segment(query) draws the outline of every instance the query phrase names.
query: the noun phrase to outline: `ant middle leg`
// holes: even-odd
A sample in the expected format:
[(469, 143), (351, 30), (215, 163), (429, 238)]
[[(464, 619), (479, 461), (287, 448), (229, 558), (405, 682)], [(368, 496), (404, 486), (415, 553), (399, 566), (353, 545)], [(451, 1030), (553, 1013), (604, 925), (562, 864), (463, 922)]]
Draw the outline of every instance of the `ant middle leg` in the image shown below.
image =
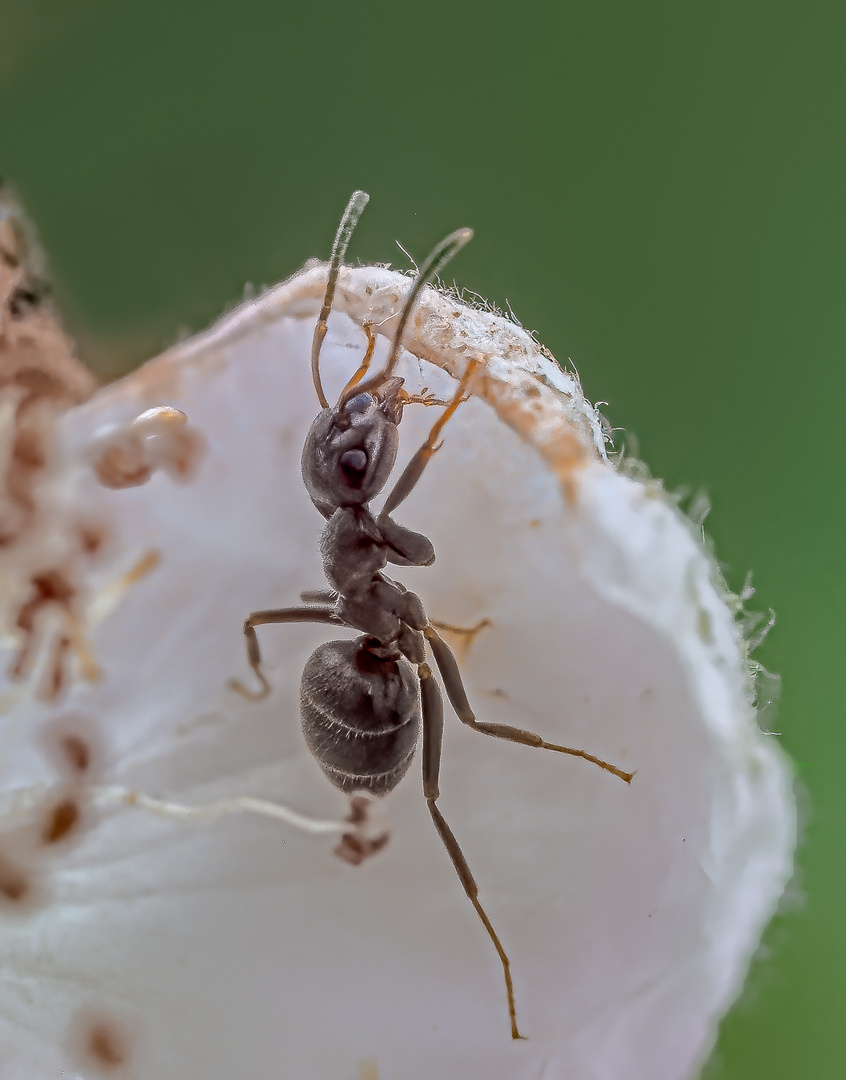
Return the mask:
[(423, 787), (428, 808), (437, 832), (449, 855), (464, 890), (485, 928), (501, 961), (506, 989), (512, 1039), (523, 1039), (517, 1026), (516, 1009), (509, 959), (489, 918), (478, 898), (478, 887), (456, 838), (436, 804), (440, 795), (439, 778), (444, 720), (442, 698), (436, 682), (426, 662), (418, 664), (421, 692), (423, 741), (422, 755)]
[(466, 695), (457, 662), (451, 650), (430, 623), (423, 632), (429, 643), (450, 701), (461, 722), (471, 728), (484, 734), (529, 746), (550, 750), (581, 758), (617, 776), (629, 785), (635, 773), (624, 771), (612, 764), (579, 749), (547, 742), (535, 733), (509, 725), (477, 721)]
[(305, 604), (334, 605), (338, 597), (338, 593), (330, 589), (316, 589), (314, 590), (305, 590), (300, 593), (300, 600)]
[(293, 622), (316, 622), (343, 625), (334, 612), (333, 608), (324, 608), (313, 606), (271, 609), (254, 612), (245, 620), (243, 631), (246, 639), (248, 661), (262, 686), (259, 691), (252, 691), (237, 679), (230, 679), (228, 685), (243, 696), (252, 701), (261, 700), (269, 694), (270, 686), (261, 668), (261, 654), (255, 627), (262, 625)]

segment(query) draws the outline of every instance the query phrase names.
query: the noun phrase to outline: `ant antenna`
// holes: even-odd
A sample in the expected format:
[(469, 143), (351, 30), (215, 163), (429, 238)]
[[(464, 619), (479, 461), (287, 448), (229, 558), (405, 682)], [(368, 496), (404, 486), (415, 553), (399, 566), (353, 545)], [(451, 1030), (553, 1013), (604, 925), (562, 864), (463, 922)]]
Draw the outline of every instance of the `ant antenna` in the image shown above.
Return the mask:
[(370, 392), (382, 385), (390, 378), (398, 360), (403, 335), (412, 311), (422, 290), (443, 268), (448, 262), (473, 236), (473, 229), (464, 228), (451, 233), (434, 248), (422, 265), (414, 281), (408, 297), (400, 314), (387, 364), (381, 373), (357, 385), (350, 385), (343, 391), (337, 407), (339, 411), (344, 410), (351, 397)]
[(323, 391), (319, 370), (320, 347), (327, 332), (327, 321), (331, 310), (340, 269), (354, 229), (369, 199), (369, 195), (361, 190), (357, 190), (352, 193), (341, 220), (333, 243), (326, 288), (323, 303), (314, 333), (311, 356), (311, 366), (314, 385), (321, 407), (325, 409), (330, 407)]

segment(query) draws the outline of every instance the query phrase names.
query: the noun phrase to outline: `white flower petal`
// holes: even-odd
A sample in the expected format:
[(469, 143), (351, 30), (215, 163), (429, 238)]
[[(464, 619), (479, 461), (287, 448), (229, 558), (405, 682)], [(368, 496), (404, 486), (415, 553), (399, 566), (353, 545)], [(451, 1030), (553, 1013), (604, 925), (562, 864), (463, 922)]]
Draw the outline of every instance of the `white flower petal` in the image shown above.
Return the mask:
[[(355, 868), (332, 856), (335, 841), (246, 814), (204, 824), (159, 819), (139, 808), (99, 806), (84, 784), (136, 788), (152, 796), (199, 804), (244, 795), (273, 799), (320, 819), (341, 819), (348, 807), (307, 753), (299, 729), (299, 674), (313, 647), (330, 636), (322, 626), (265, 626), (259, 632), (273, 695), (257, 705), (232, 692), (227, 680), (249, 676), (241, 625), (253, 609), (296, 604), (299, 592), (324, 586), (317, 542), (323, 523), (301, 483), (299, 451), (317, 407), (307, 359), (326, 268), (306, 271), (67, 414), (62, 435), (75, 504), (110, 524), (110, 556), (86, 582), (94, 598), (152, 551), (159, 561), (89, 633), (102, 679), (75, 683), (60, 708), (23, 701), (3, 719), (7, 790), (59, 782), (55, 758), (44, 747), (62, 731), (84, 731), (97, 761), (74, 790), (83, 816), (72, 838), (37, 851), (31, 837), (47, 811), (7, 810), (7, 849), (33, 882), (32, 903), (7, 902), (0, 929), (6, 966), (0, 1008), (9, 1079), (59, 1070), (156, 1078), (277, 1077), (402, 1080), (481, 1076), (491, 1080), (676, 1080), (692, 1076), (713, 1042), (717, 1022), (737, 994), (758, 940), (790, 874), (795, 825), (790, 770), (775, 743), (756, 728), (745, 645), (714, 566), (683, 517), (652, 485), (619, 474), (605, 459), (600, 421), (575, 380), (549, 361), (529, 335), (504, 320), (427, 289), (410, 327), (401, 368), (409, 389), (450, 397), (469, 360), (479, 361), (467, 401), (443, 429), (444, 445), (395, 517), (432, 538), (435, 566), (396, 573), (424, 599), (430, 618), (467, 627), (489, 618), (460, 659), (468, 694), (480, 720), (517, 724), (637, 772), (630, 786), (584, 761), (479, 736), (447, 713), (440, 806), (462, 845), (488, 913), (511, 959), (523, 1042), (511, 1042), (500, 963), (431, 824), (416, 767), (379, 809), (391, 837), (387, 850)], [(87, 463), (94, 432), (162, 404), (182, 409), (207, 446), (196, 476), (183, 487), (158, 474), (144, 487), (112, 492), (99, 486)], [(322, 358), (329, 399), (343, 387), (364, 352), (363, 321), (388, 336), (409, 280), (385, 269), (344, 269)], [(437, 411), (413, 405), (401, 423), (401, 465), (424, 440)]]

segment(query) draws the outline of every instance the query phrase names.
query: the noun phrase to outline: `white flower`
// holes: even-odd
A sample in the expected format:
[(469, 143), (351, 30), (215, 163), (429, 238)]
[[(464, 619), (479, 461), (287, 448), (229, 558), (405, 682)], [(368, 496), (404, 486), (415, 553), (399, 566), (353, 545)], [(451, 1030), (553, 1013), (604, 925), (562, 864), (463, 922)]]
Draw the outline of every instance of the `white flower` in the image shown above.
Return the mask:
[[(349, 807), (307, 752), (299, 729), (299, 675), (312, 649), (339, 631), (310, 625), (261, 627), (259, 634), (272, 695), (256, 704), (231, 690), (230, 679), (249, 679), (241, 624), (253, 609), (295, 605), (302, 590), (325, 588), (317, 543), (323, 523), (301, 483), (300, 448), (317, 406), (309, 368), (311, 338), (326, 279), (325, 265), (300, 274), (65, 414), (41, 543), (60, 553), (69, 515), (100, 523), (98, 557), (72, 566), (80, 596), (64, 691), (44, 702), (37, 678), (5, 680), (0, 945), (0, 1079), (103, 1075), (164, 1080), (316, 1080), (470, 1078), (497, 1080), (674, 1080), (695, 1076), (791, 872), (795, 828), (790, 769), (775, 743), (756, 724), (747, 649), (718, 571), (689, 524), (655, 484), (628, 477), (608, 463), (598, 416), (577, 384), (516, 325), (427, 288), (410, 322), (400, 367), (408, 392), (448, 399), (472, 359), (471, 394), (443, 430), (443, 445), (395, 518), (433, 540), (436, 564), (396, 573), (423, 598), (430, 618), (465, 628), (490, 620), (473, 636), (450, 635), (478, 718), (524, 727), (637, 773), (630, 785), (585, 761), (480, 736), (447, 713), (439, 805), (461, 843), (484, 904), (511, 960), (522, 1041), (511, 1041), (501, 967), (427, 814), (417, 766), (379, 806), (370, 832), (389, 831), (387, 848), (355, 867), (332, 854)], [(410, 279), (384, 268), (347, 269), (341, 275), (322, 359), (324, 386), (333, 401), (361, 360), (371, 323), (383, 356)], [(138, 415), (163, 404), (183, 411), (206, 445), (192, 478), (180, 486), (159, 471), (144, 487), (107, 490), (92, 469)], [(185, 806), (249, 796), (328, 822), (324, 836), (246, 812), (203, 821), (169, 819), (126, 804), (133, 792)], [(438, 411), (411, 404), (402, 420), (400, 467), (424, 440)]]

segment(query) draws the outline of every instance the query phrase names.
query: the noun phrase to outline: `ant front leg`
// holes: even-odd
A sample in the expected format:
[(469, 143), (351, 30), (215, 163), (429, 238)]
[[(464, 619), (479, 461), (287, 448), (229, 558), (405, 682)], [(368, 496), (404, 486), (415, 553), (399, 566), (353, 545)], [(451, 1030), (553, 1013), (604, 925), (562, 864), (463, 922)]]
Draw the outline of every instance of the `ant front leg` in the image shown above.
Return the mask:
[(478, 887), (456, 838), (436, 804), (439, 794), (439, 773), (441, 757), (443, 729), (443, 703), (437, 684), (427, 663), (419, 663), (418, 668), (421, 689), (423, 744), (422, 757), (424, 794), (435, 828), (451, 859), (464, 891), (485, 927), (501, 961), (506, 988), (512, 1039), (523, 1039), (517, 1026), (516, 1009), (509, 959), (489, 918), (478, 899)]
[(255, 628), (261, 625), (294, 622), (316, 622), (343, 625), (335, 614), (333, 608), (323, 608), (311, 606), (280, 609), (272, 609), (253, 612), (245, 621), (243, 631), (246, 639), (248, 662), (262, 685), (260, 691), (252, 691), (236, 679), (229, 680), (229, 686), (246, 698), (253, 701), (261, 700), (269, 694), (270, 686), (261, 668), (261, 654)]
[(457, 663), (451, 650), (430, 624), (423, 632), (430, 645), (450, 701), (460, 721), (475, 730), (488, 735), (521, 744), (554, 751), (584, 759), (613, 774), (630, 784), (634, 774), (623, 770), (582, 750), (547, 742), (538, 735), (529, 731), (505, 724), (478, 722), (467, 698)]
[(414, 455), (389, 494), (379, 515), (379, 527), (412, 491), (429, 461), (440, 448), (441, 444), (438, 439), (443, 428), (462, 402), (466, 400), (465, 389), (477, 365), (477, 361), (470, 361), (462, 377), (457, 390), (452, 400), (433, 426), (427, 439)]
[(372, 328), (372, 324), (366, 322), (362, 324), (362, 328), (368, 340), (368, 345), (359, 367), (353, 375), (342, 392), (341, 397), (343, 398), (347, 392), (357, 385), (368, 371), (374, 354), (376, 343), (376, 338)]

